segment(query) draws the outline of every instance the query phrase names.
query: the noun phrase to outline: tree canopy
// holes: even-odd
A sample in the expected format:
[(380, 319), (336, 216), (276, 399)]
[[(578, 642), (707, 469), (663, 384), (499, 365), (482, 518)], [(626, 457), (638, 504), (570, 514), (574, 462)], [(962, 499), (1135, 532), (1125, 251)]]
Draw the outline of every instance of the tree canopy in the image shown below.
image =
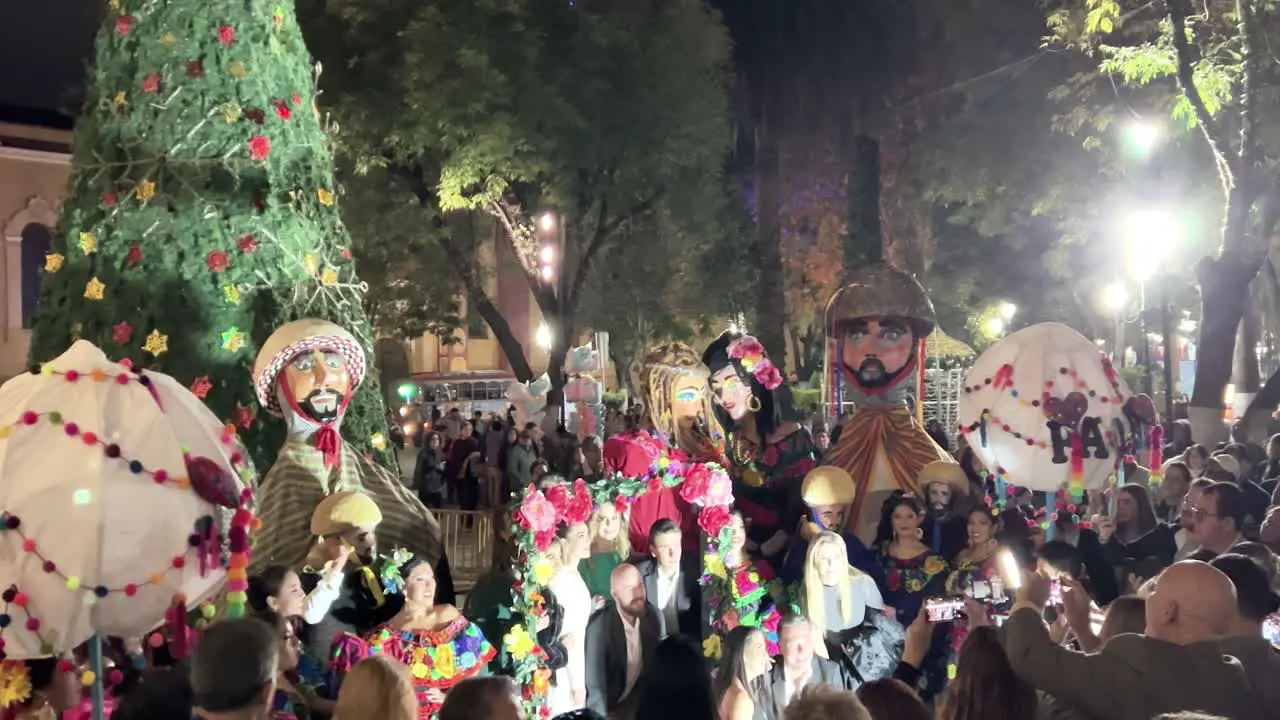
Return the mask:
[[(523, 267), (535, 299), (553, 332), (550, 374), (555, 392), (563, 381), (559, 366), (578, 329), (577, 311), (593, 265), (634, 220), (651, 215), (693, 237), (715, 227), (725, 194), (719, 169), (729, 140), (726, 91), (727, 36), (718, 16), (700, 3), (665, 0), (642, 3), (534, 0), (316, 0), (307, 7), (308, 31), (326, 70), (320, 81), (329, 107), (342, 125), (341, 138), (360, 169), (382, 167), (419, 200), (425, 222), (448, 224), (451, 212), (482, 212), (497, 218)], [(486, 318), (519, 376), (531, 376), (521, 345), (487, 297), (472, 269), (473, 250), (453, 232), (438, 239), (473, 305)], [(551, 278), (542, 277), (539, 248), (547, 243), (559, 245), (557, 265)], [(549, 233), (534, 222), (543, 211), (556, 213)]]

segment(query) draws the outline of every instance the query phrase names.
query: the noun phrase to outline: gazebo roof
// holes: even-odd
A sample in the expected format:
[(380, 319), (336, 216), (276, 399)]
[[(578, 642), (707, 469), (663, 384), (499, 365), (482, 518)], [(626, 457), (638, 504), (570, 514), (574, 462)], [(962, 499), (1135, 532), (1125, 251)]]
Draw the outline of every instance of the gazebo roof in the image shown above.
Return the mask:
[(976, 354), (974, 350), (964, 343), (951, 337), (942, 331), (940, 327), (935, 327), (932, 333), (927, 337), (925, 351), (927, 356), (935, 358), (953, 358), (970, 357)]

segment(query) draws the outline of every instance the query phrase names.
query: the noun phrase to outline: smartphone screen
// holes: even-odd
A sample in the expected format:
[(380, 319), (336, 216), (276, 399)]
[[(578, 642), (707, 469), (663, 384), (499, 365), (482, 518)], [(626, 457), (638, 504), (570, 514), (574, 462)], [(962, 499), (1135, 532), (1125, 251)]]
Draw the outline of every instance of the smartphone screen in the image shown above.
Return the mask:
[(1061, 606), (1063, 601), (1062, 592), (1062, 586), (1061, 579), (1056, 578), (1050, 581), (1050, 586), (1049, 605)]
[(928, 620), (932, 623), (952, 621), (963, 608), (963, 599), (948, 597), (934, 597), (926, 599), (924, 607)]
[(1262, 636), (1274, 646), (1280, 648), (1280, 613), (1276, 613), (1265, 618), (1262, 627)]

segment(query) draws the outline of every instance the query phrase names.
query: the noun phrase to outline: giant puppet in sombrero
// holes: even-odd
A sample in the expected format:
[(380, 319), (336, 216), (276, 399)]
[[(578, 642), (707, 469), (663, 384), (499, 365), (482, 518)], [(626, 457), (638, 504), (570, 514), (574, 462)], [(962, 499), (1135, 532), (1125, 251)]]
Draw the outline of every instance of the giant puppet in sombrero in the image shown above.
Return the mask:
[(310, 533), (313, 511), (328, 494), (356, 490), (370, 495), (383, 515), (377, 527), (377, 544), (383, 548), (405, 548), (437, 566), (438, 599), (451, 603), (454, 594), (438, 522), (420, 500), (392, 473), (361, 455), (344, 442), (339, 431), (349, 401), (365, 376), (367, 367), (364, 349), (350, 332), (328, 321), (302, 318), (279, 327), (262, 346), (254, 366), (255, 389), (260, 405), (287, 423), (287, 439), (270, 470), (262, 478), (258, 501), (262, 527), (254, 542), (252, 568), (255, 572), (275, 563), (301, 569), (316, 538)]
[(913, 277), (886, 264), (875, 264), (856, 272), (851, 282), (834, 294), (827, 309), (828, 357), (837, 408), (850, 401), (857, 409), (842, 423), (837, 442), (824, 457), (823, 464), (837, 466), (848, 472), (858, 487), (847, 513), (849, 525), (866, 542), (873, 540), (882, 504), (891, 492), (901, 490), (919, 494), (918, 479), (923, 468), (937, 460), (954, 461), (948, 453), (931, 439), (906, 401), (923, 354), (923, 342), (935, 326), (935, 311), (923, 288)]

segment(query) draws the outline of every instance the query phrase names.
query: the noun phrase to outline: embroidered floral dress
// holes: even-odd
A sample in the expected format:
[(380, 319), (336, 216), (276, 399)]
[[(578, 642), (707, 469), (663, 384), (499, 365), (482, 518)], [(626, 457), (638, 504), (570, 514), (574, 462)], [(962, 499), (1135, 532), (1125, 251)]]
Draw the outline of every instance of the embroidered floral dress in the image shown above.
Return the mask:
[(818, 465), (818, 454), (808, 430), (802, 428), (760, 449), (737, 433), (730, 433), (727, 448), (727, 454), (734, 483), (733, 489), (735, 505), (749, 521), (749, 535), (754, 542), (763, 543), (780, 530), (792, 535), (804, 510), (801, 498), (801, 485), (806, 474)]
[[(1000, 578), (995, 554), (990, 554), (981, 560), (967, 561), (961, 559), (964, 555), (963, 551), (956, 559), (956, 567), (948, 576), (945, 584), (946, 594), (955, 596), (970, 595), (985, 602), (988, 612), (994, 614), (1007, 613), (1012, 604), (1012, 598), (1003, 590), (1003, 582)], [(968, 634), (967, 620), (962, 616), (958, 616), (951, 623), (950, 662), (954, 663)], [(980, 584), (987, 592), (979, 591), (975, 592), (975, 584)]]
[(708, 656), (718, 657), (720, 638), (733, 629), (743, 625), (760, 628), (764, 632), (768, 651), (771, 656), (779, 655), (778, 634), (781, 617), (776, 600), (782, 589), (775, 580), (748, 560), (728, 569), (719, 555), (707, 554), (704, 559), (703, 589), (706, 599), (711, 635), (704, 647)]
[(427, 700), (427, 689), (437, 689), (445, 692), (466, 678), (488, 674), (487, 665), (496, 656), (496, 650), (483, 636), (478, 626), (460, 615), (444, 628), (436, 631), (414, 630), (395, 630), (385, 625), (376, 629), (364, 638), (347, 635), (341, 636), (335, 643), (333, 670), (344, 675), (362, 658), (378, 655), (389, 657), (409, 667), (419, 699), (419, 720), (434, 720), (441, 706)]
[[(949, 567), (940, 555), (929, 550), (909, 559), (898, 558), (889, 553), (886, 545), (877, 554), (879, 563), (883, 569), (881, 593), (886, 607), (894, 609), (896, 620), (905, 628), (913, 622), (927, 598), (945, 594), (945, 582)], [(916, 689), (926, 701), (942, 690), (946, 682), (946, 660), (944, 648), (945, 627), (935, 628), (931, 647), (920, 669), (922, 674)]]

